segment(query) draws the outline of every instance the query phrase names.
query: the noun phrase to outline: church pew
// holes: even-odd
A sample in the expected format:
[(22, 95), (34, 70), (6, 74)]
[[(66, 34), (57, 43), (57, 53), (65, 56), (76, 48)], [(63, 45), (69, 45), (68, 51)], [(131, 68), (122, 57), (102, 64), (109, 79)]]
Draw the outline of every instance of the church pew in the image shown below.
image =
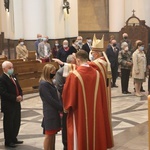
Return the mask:
[(23, 59), (9, 59), (11, 60), (5, 59), (0, 59), (0, 64), (1, 64), (5, 61), (11, 61), (12, 63), (16, 63), (23, 62)]
[(34, 51), (28, 51), (28, 61), (35, 60), (36, 60), (36, 52)]
[[(33, 65), (29, 64), (26, 64), (24, 67), (20, 65), (16, 67), (17, 66), (14, 66), (16, 77), (18, 78), (19, 82), (24, 94), (36, 92), (38, 92), (39, 81), (42, 71), (43, 67), (48, 63), (33, 63)], [(57, 68), (55, 69), (59, 69), (59, 65), (57, 63), (53, 62), (49, 62), (49, 63), (54, 65)]]
[(8, 59), (7, 58), (5, 55), (0, 55), (0, 61), (4, 61)]

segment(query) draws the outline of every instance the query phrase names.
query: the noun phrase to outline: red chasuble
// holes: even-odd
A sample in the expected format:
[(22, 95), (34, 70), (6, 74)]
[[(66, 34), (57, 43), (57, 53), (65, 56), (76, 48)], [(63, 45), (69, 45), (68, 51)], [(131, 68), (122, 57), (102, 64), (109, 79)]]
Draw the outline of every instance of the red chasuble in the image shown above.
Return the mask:
[[(104, 101), (106, 101), (106, 92), (104, 80), (100, 74), (95, 69), (91, 67), (79, 66), (76, 71), (73, 72), (67, 77), (63, 92), (63, 100), (64, 108), (67, 112), (68, 110), (67, 127), (67, 134), (68, 150), (106, 150), (107, 148), (107, 137), (106, 132), (107, 128), (110, 128), (105, 124), (109, 123), (108, 119), (108, 115), (105, 115), (105, 111), (108, 112), (107, 107), (108, 106), (102, 106), (105, 105)], [(106, 108), (106, 110), (103, 109)]]
[(100, 61), (101, 58), (98, 58), (98, 59), (92, 62), (89, 62), (89, 65), (98, 71), (99, 71), (99, 72), (101, 76), (102, 79), (103, 77), (104, 83), (105, 83), (103, 88), (107, 89), (106, 90), (106, 98), (101, 100), (103, 101), (103, 109), (105, 122), (107, 142), (107, 148), (112, 148), (114, 146), (113, 135), (112, 130), (111, 115), (111, 93), (110, 84), (107, 88), (106, 82), (107, 78), (107, 72), (106, 65), (102, 64), (104, 63), (102, 62), (106, 60)]

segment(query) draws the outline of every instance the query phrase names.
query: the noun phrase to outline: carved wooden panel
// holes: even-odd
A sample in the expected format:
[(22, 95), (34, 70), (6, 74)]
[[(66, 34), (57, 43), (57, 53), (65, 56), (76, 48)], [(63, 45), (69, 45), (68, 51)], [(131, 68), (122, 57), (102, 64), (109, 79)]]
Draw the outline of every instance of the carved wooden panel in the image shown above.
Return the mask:
[(130, 39), (132, 43), (132, 47), (135, 47), (135, 42), (136, 40), (140, 40), (144, 43), (145, 47), (145, 50), (147, 50), (150, 37), (150, 26), (149, 28), (146, 24), (145, 26), (145, 21), (143, 20), (141, 20), (138, 18), (133, 14), (133, 16), (129, 18), (126, 22), (126, 26), (123, 27), (119, 33), (120, 37), (120, 40), (122, 40), (122, 35), (123, 33), (127, 33), (129, 38)]

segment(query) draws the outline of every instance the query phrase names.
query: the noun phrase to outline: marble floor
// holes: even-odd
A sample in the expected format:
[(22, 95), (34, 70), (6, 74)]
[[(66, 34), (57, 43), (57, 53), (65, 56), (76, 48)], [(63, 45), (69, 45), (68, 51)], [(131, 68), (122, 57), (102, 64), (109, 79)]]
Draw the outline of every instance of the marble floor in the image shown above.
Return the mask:
[[(123, 94), (121, 93), (120, 84), (120, 78), (118, 78), (117, 81), (118, 88), (112, 88), (112, 121), (114, 140), (115, 146), (110, 150), (148, 150), (148, 111), (147, 92), (143, 92), (144, 96), (142, 97), (137, 97), (134, 95), (133, 88), (133, 83), (132, 79), (130, 79), (129, 90), (133, 93), (131, 94)], [(22, 103), (22, 119), (20, 131), (19, 135), (19, 139), (24, 141), (23, 145), (16, 146), (18, 147), (12, 149), (19, 150), (42, 150), (43, 148), (43, 141), (44, 137), (42, 133), (41, 123), (42, 117), (42, 106), (40, 98), (38, 94), (39, 93), (36, 93), (32, 94), (24, 95), (24, 100)], [(9, 149), (4, 147), (3, 131), (2, 122), (2, 115), (0, 112), (0, 150), (2, 150)], [(56, 137), (57, 138), (56, 143), (56, 150), (63, 150), (63, 147), (61, 141), (61, 132), (59, 132)], [(147, 83), (146, 81), (143, 85), (144, 89), (147, 90)]]

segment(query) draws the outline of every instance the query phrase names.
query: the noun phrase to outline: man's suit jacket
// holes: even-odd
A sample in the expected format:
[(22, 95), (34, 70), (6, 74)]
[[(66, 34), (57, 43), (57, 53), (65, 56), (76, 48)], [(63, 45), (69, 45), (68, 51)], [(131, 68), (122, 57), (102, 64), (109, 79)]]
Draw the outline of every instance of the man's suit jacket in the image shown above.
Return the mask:
[(82, 47), (83, 51), (84, 49), (89, 55), (90, 49), (90, 48), (88, 44), (86, 42)]
[[(12, 80), (5, 74), (3, 73), (0, 78), (0, 88), (1, 104), (1, 110), (2, 112), (9, 111), (11, 114), (11, 111), (15, 111), (17, 109), (21, 109), (20, 102), (17, 102), (16, 99), (17, 96), (16, 87)], [(13, 76), (13, 78), (18, 88), (19, 94), (20, 95), (22, 95), (22, 91), (20, 86), (15, 76)]]
[(116, 51), (115, 53), (112, 47), (112, 46), (109, 45), (107, 48), (106, 53), (109, 60), (111, 64), (111, 68), (112, 67), (118, 66), (118, 57), (119, 49), (120, 48), (116, 47)]

